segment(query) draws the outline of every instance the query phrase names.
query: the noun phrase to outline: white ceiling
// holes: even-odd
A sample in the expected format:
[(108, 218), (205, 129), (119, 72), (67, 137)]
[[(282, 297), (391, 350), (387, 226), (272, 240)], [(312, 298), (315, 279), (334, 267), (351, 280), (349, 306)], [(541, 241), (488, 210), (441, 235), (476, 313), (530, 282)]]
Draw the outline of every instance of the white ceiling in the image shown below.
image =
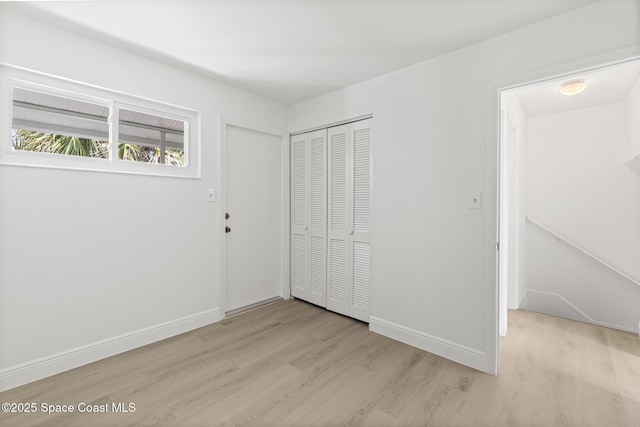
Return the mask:
[[(514, 91), (525, 113), (529, 117), (590, 107), (624, 101), (634, 85), (640, 78), (640, 60), (631, 62), (594, 71), (578, 74), (515, 90)], [(560, 95), (560, 89), (563, 82), (570, 81), (583, 78), (587, 84), (587, 88), (582, 93), (571, 96)]]
[(210, 0), (130, 0), (126, 1), (97, 1), (33, 2), (12, 4), (15, 9), (129, 49), (212, 76), (219, 80), (281, 102), (290, 104), (366, 80), (588, 4), (597, 0)]

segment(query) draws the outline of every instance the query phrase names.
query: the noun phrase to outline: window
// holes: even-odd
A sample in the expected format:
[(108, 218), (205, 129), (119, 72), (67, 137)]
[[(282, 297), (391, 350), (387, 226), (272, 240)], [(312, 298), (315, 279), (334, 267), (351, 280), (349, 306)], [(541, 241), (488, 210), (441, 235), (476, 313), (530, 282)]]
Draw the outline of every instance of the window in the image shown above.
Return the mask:
[(184, 166), (184, 145), (185, 123), (182, 121), (125, 109), (119, 109), (118, 159), (122, 160), (166, 164), (180, 166)]
[[(37, 74), (23, 70), (1, 66), (2, 83), (11, 89), (1, 93), (10, 95), (0, 120), (2, 134), (9, 136), (10, 143), (0, 150), (0, 164), (10, 164), (160, 175), (197, 178), (199, 174), (199, 114), (194, 111), (153, 101)], [(22, 80), (15, 76), (30, 78)]]
[(105, 159), (109, 158), (108, 142), (109, 138), (109, 108), (105, 106), (15, 87), (13, 91), (13, 106), (11, 143), (14, 150), (100, 158)]

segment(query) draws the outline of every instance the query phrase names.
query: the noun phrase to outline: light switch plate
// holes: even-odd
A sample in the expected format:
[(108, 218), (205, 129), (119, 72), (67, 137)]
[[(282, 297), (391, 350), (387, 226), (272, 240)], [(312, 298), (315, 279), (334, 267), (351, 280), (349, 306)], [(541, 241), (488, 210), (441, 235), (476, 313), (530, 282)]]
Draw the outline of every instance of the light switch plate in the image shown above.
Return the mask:
[(215, 202), (215, 193), (214, 189), (208, 189), (208, 202)]
[(469, 194), (469, 209), (482, 209), (482, 192), (473, 192)]

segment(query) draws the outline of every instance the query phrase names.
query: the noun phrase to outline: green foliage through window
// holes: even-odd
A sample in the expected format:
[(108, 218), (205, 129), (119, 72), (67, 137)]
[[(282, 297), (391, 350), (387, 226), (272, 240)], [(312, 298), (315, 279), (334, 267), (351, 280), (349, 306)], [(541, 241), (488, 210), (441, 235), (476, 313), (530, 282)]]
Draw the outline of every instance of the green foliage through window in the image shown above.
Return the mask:
[[(14, 129), (12, 133), (12, 144), (14, 149), (24, 151), (38, 152), (107, 159), (109, 158), (108, 141), (97, 140), (73, 136), (59, 135), (28, 130)], [(150, 147), (127, 143), (118, 143), (118, 158), (122, 160), (151, 163), (160, 163), (160, 149), (156, 147)], [(184, 166), (184, 151), (168, 149), (165, 152), (165, 164)]]
[(12, 142), (13, 148), (17, 150), (58, 154), (86, 157), (101, 158), (105, 159), (109, 158), (108, 147), (108, 142), (72, 136), (61, 135), (25, 130), (12, 130)]

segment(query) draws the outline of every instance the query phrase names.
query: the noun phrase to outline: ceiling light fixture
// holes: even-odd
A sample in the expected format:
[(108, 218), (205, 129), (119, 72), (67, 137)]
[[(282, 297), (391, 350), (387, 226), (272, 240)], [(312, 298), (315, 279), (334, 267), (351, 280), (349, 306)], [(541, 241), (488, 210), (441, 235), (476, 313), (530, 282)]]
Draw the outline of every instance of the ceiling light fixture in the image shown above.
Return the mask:
[(574, 80), (563, 83), (560, 90), (561, 94), (569, 96), (578, 94), (582, 92), (586, 89), (586, 84), (585, 80), (581, 79), (579, 80)]

